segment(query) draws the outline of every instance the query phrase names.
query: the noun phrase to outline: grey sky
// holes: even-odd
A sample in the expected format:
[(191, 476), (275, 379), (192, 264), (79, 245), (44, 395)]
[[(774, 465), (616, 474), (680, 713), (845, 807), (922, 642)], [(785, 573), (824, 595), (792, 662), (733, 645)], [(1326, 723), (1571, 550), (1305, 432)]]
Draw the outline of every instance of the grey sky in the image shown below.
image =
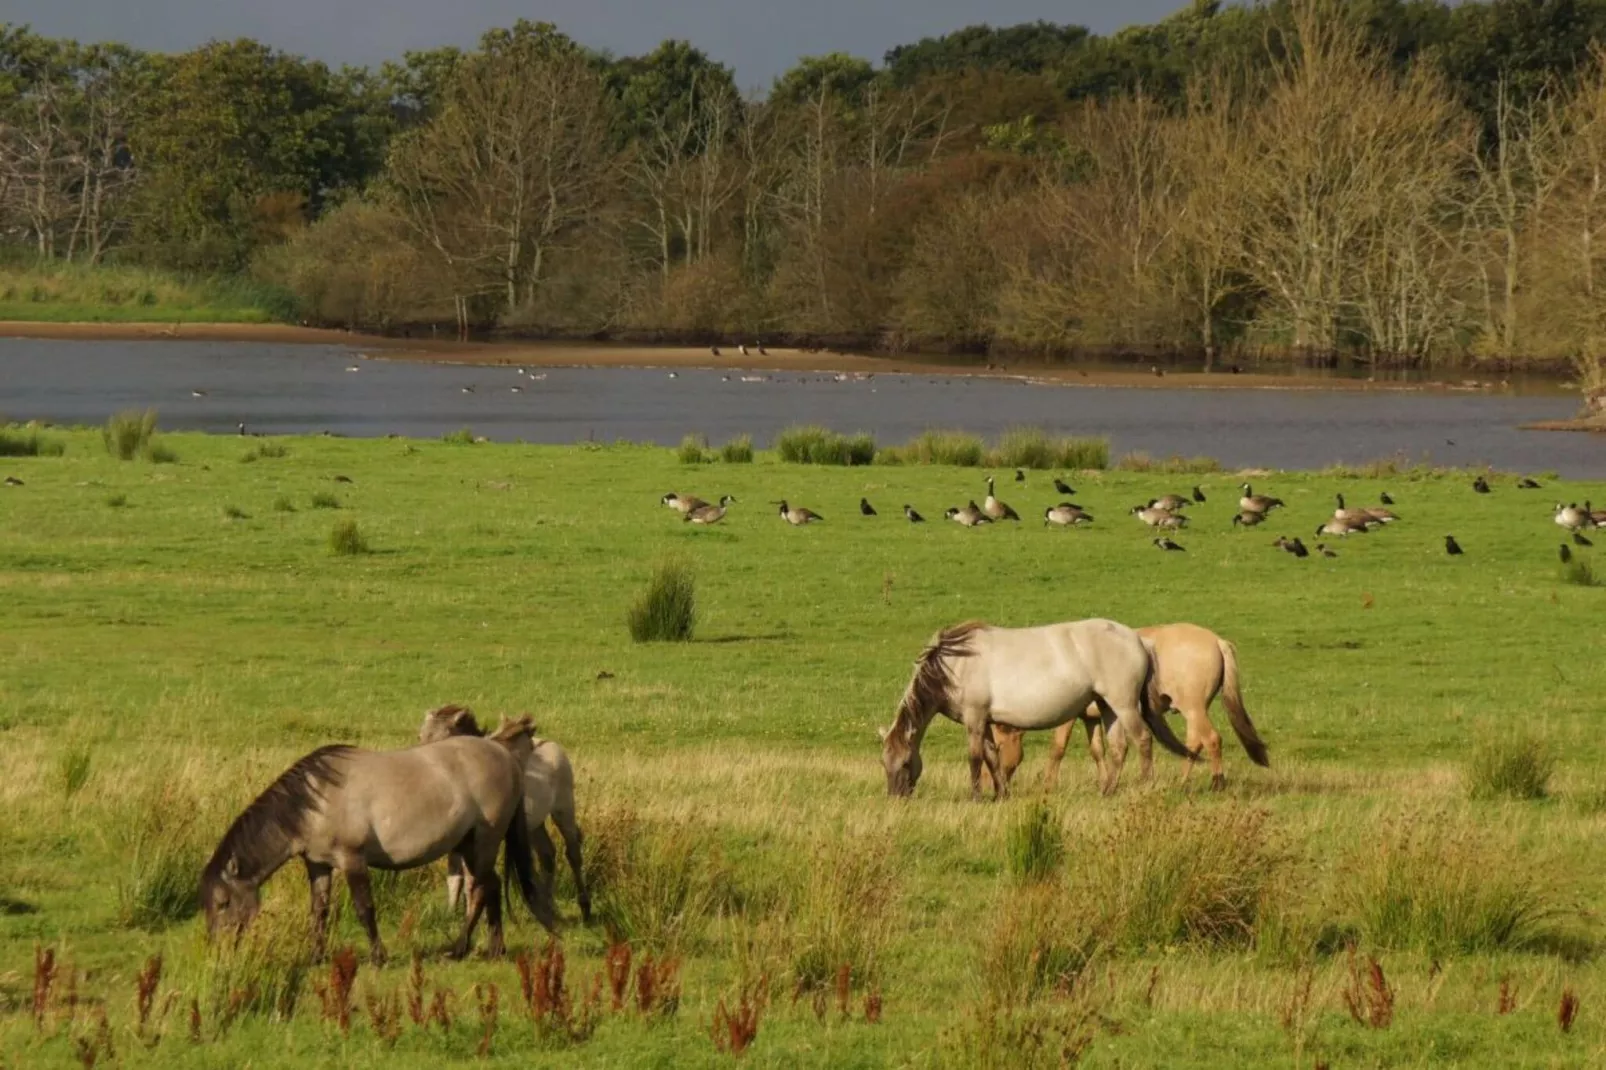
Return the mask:
[(887, 48), (980, 22), (1002, 25), (1038, 19), (1083, 24), (1100, 33), (1154, 19), (1186, 5), (1187, 0), (759, 0), (536, 0), (206, 0), (0, 0), (0, 20), (29, 24), (40, 34), (84, 40), (117, 40), (148, 49), (183, 50), (213, 38), (254, 37), (273, 46), (332, 62), (376, 63), (409, 50), (447, 44), (470, 45), (486, 28), (509, 25), (518, 17), (550, 21), (586, 45), (626, 55), (645, 52), (667, 37), (684, 38), (735, 70), (742, 88), (766, 88), (772, 78), (801, 56), (842, 50), (878, 61)]

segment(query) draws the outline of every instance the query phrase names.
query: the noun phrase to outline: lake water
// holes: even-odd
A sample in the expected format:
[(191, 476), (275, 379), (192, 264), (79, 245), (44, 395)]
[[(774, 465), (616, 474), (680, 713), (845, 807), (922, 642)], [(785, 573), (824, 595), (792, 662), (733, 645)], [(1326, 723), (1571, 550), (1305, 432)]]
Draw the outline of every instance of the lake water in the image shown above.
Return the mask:
[(1523, 422), (1570, 417), (1579, 406), (1576, 396), (1269, 390), (1177, 390), (1043, 385), (933, 374), (891, 375), (841, 382), (826, 374), (759, 372), (764, 381), (743, 383), (741, 371), (547, 368), (541, 381), (521, 377), (512, 369), (364, 359), (339, 347), (169, 341), (59, 341), (0, 339), (0, 418), (96, 425), (118, 409), (155, 407), (165, 428), (232, 432), (241, 421), (253, 432), (432, 437), (464, 427), (493, 440), (547, 443), (624, 439), (672, 444), (691, 431), (718, 441), (747, 432), (762, 446), (784, 425), (803, 422), (872, 433), (883, 443), (899, 443), (928, 428), (961, 428), (991, 437), (1014, 425), (1040, 426), (1055, 433), (1109, 436), (1114, 453), (1209, 455), (1232, 467), (1312, 468), (1403, 454), (1414, 460), (1525, 472), (1555, 471), (1568, 478), (1606, 478), (1606, 436), (1518, 430)]

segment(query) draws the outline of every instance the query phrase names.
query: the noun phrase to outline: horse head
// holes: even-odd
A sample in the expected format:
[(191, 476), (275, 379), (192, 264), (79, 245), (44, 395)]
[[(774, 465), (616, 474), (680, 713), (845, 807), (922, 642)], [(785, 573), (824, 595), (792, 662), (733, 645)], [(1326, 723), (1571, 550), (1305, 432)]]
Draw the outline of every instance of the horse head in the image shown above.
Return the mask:
[(420, 743), (433, 743), (451, 736), (464, 735), (483, 735), (470, 708), (449, 704), (426, 712), (419, 734)]
[(240, 877), (238, 858), (230, 856), (222, 866), (208, 867), (201, 880), (201, 901), (205, 914), (209, 939), (215, 937), (219, 930), (232, 930), (238, 935), (250, 924), (260, 910), (260, 897), (257, 885)]
[(901, 719), (890, 729), (880, 729), (879, 733), (883, 742), (883, 762), (889, 797), (907, 797), (912, 795), (923, 770), (923, 764), (918, 748), (916, 728), (912, 725), (904, 725)]

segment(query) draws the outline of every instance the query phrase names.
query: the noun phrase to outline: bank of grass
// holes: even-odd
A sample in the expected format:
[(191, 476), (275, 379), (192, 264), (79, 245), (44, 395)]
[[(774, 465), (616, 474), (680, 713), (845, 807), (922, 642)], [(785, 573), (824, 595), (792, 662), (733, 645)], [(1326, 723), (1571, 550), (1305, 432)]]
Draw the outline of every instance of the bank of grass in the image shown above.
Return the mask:
[(140, 322), (263, 323), (292, 319), (292, 302), (280, 291), (243, 277), (192, 278), (144, 267), (51, 262), (47, 263), (0, 263), (0, 319), (30, 322)]
[[(1600, 589), (1558, 584), (1548, 502), (1473, 495), (1459, 477), (1390, 484), (1402, 521), (1344, 546), (1339, 558), (1296, 560), (1269, 545), (1331, 513), (1332, 477), (1275, 473), (1252, 481), (1289, 504), (1268, 526), (1232, 531), (1238, 472), (1192, 476), (1206, 493), (1176, 555), (1159, 554), (1119, 506), (1179, 489), (1174, 476), (1109, 470), (1076, 482), (1095, 524), (1067, 535), (1032, 523), (967, 530), (937, 518), (978, 491), (973, 466), (791, 466), (765, 450), (750, 464), (687, 468), (662, 447), (564, 448), (294, 437), (272, 462), (241, 464), (239, 437), (164, 432), (179, 461), (159, 467), (117, 462), (94, 431), (55, 431), (65, 455), (8, 459), (0, 547), (8, 626), (0, 631), (0, 843), (0, 1059), (10, 1066), (82, 1065), (104, 1007), (116, 1065), (435, 1065), (476, 1056), (491, 984), (501, 995), (488, 1061), (520, 1065), (726, 1065), (709, 1034), (718, 1007), (760, 1006), (748, 1065), (882, 1066), (924, 1051), (936, 1067), (1079, 1045), (1083, 1066), (1437, 1065), (1481, 1068), (1589, 1065), (1606, 1042), (1606, 937), (1595, 906), (1606, 876), (1599, 801)], [(190, 882), (234, 815), (298, 756), (331, 741), (388, 749), (413, 742), (422, 709), (465, 701), (486, 719), (525, 712), (572, 756), (599, 923), (583, 929), (559, 854), (567, 986), (578, 1013), (601, 976), (597, 1028), (584, 1037), (529, 1019), (516, 963), (442, 959), (459, 919), (445, 908), (441, 866), (375, 882), (391, 967), (374, 970), (342, 887), (332, 943), (359, 951), (346, 1031), (326, 998), (334, 967), (305, 958), (306, 880), (291, 866), (267, 885), (263, 918), (237, 950), (204, 944)], [(940, 718), (925, 739), (925, 774), (912, 801), (887, 801), (877, 739), (930, 632), (965, 617), (1021, 625), (1083, 616), (1204, 622), (1237, 642), (1247, 704), (1271, 750), (1271, 769), (1253, 768), (1228, 735), (1224, 795), (1162, 755), (1152, 788), (1138, 784), (1135, 755), (1116, 798), (1100, 798), (1079, 745), (1068, 758), (1056, 797), (1035, 817), (1043, 738), (1029, 738), (1013, 801), (970, 804), (961, 732)], [(1468, 767), (1482, 734), (1535, 716), (1556, 758), (1547, 799), (1469, 798)], [(657, 562), (678, 555), (696, 568), (698, 624), (693, 642), (634, 644), (621, 617)], [(832, 519), (803, 530), (738, 505), (716, 529), (694, 531), (658, 501), (667, 492), (806, 504)], [(331, 514), (308, 506), (335, 471), (353, 478), (351, 510), (384, 546), (359, 562), (330, 555)], [(1378, 959), (1397, 1000), (1389, 1029), (1358, 1025), (1345, 1008), (1350, 946)], [(632, 948), (630, 990), (616, 1013), (608, 983), (610, 928)], [(641, 1013), (634, 980), (648, 955), (679, 995)], [(34, 946), (59, 956), (40, 1023), (32, 1016)], [(1056, 500), (1042, 479), (1007, 490), (1023, 517)], [(534, 956), (546, 938), (515, 905), (510, 949)], [(140, 1031), (136, 979), (161, 954), (151, 1021)], [(1567, 1035), (1556, 1024), (1564, 988), (1584, 1007)], [(414, 1024), (412, 954), (419, 951), (424, 1025)], [(1557, 495), (1606, 501), (1599, 484), (1567, 484)], [(1382, 487), (1348, 477), (1345, 493), (1369, 502)], [(1459, 560), (1441, 552), (1447, 529), (1469, 549)], [(907, 501), (932, 520), (913, 527), (896, 514)], [(223, 502), (256, 519), (219, 524)], [(127, 493), (137, 508), (106, 509), (107, 495)], [(449, 1025), (428, 1017), (439, 991)], [(1515, 1009), (1497, 1014), (1503, 980)], [(882, 515), (854, 515), (865, 496)]]

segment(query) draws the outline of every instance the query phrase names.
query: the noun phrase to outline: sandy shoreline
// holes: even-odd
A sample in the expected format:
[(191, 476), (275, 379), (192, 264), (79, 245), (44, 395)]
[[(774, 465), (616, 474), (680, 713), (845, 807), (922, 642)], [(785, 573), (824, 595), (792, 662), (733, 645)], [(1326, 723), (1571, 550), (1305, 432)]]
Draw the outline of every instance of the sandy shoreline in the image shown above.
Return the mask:
[(374, 357), (467, 365), (617, 368), (656, 368), (941, 375), (1006, 378), (1053, 385), (1188, 389), (1247, 389), (1470, 393), (1498, 393), (1504, 389), (1497, 377), (1468, 378), (1458, 382), (1406, 382), (1247, 373), (1166, 372), (1159, 375), (1143, 370), (1088, 369), (1032, 363), (979, 365), (956, 365), (910, 358), (771, 348), (764, 356), (724, 348), (718, 358), (706, 347), (543, 342), (460, 342), (444, 339), (401, 338), (280, 324), (69, 323), (0, 321), (0, 338), (156, 341), (162, 340), (340, 345)]

